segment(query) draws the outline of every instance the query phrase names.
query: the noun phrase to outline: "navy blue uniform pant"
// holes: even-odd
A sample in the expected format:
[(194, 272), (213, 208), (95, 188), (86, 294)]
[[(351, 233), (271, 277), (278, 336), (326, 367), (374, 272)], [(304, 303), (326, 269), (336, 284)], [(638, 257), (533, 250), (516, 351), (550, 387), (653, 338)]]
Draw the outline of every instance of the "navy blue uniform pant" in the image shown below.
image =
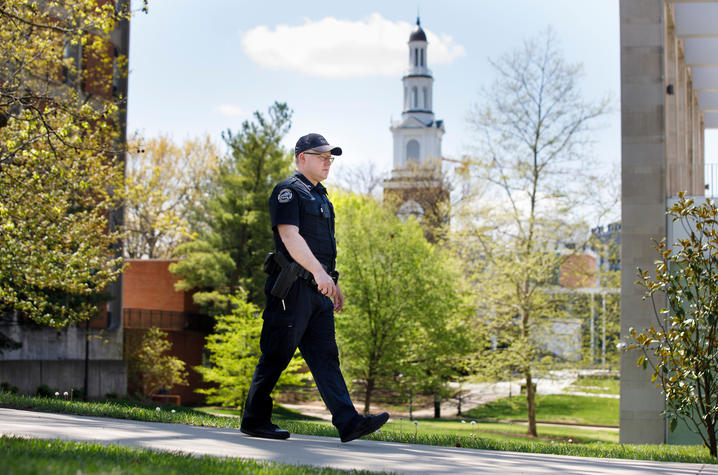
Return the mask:
[(280, 300), (268, 293), (274, 282), (274, 276), (269, 277), (266, 284), (267, 304), (263, 316), (264, 321), (260, 341), (261, 355), (254, 374), (245, 406), (242, 424), (250, 427), (270, 422), (272, 410), (272, 399), (270, 395), (283, 371), (287, 367), (298, 347), (309, 368), (322, 398), (332, 415), (332, 421), (341, 435), (353, 429), (361, 418), (354, 407), (340, 370), (338, 352), (335, 335), (333, 304), (331, 299), (313, 290), (305, 280), (297, 279), (284, 301), (286, 311)]

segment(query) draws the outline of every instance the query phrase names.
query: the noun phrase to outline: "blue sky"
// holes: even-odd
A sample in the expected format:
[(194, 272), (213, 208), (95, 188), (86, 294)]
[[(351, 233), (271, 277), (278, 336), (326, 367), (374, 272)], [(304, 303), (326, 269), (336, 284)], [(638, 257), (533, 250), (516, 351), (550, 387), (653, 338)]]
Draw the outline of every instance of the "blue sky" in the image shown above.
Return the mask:
[[(434, 76), (434, 114), (446, 124), (442, 154), (453, 159), (470, 152), (474, 138), (465, 118), (472, 105), (481, 100), (480, 91), (494, 80), (489, 60), (510, 51), (551, 26), (568, 61), (584, 64), (582, 87), (587, 98), (597, 100), (609, 94), (613, 101), (614, 112), (605, 117), (596, 133), (593, 154), (608, 168), (620, 161), (619, 66), (618, 0), (522, 0), (483, 1), (475, 0), (350, 2), (306, 1), (150, 0), (149, 13), (134, 16), (131, 29), (128, 130), (141, 130), (148, 136), (169, 132), (177, 141), (208, 132), (219, 144), (221, 130), (236, 129), (256, 110), (265, 111), (275, 100), (287, 102), (294, 111), (293, 127), (284, 143), (290, 149), (300, 135), (317, 131), (345, 149), (341, 164), (356, 167), (370, 161), (386, 172), (391, 169), (392, 139), (388, 124), (401, 115), (402, 96), (401, 71), (408, 66), (407, 40), (419, 6), (422, 26), (429, 36), (428, 61)], [(711, 152), (712, 137), (707, 137), (707, 149)]]

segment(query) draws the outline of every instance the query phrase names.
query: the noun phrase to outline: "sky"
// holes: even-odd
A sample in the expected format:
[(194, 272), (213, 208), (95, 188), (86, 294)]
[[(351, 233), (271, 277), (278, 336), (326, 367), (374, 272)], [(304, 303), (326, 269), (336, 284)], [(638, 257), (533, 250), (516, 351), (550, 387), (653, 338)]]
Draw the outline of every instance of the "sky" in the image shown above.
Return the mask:
[[(390, 171), (393, 157), (390, 121), (401, 116), (403, 93), (401, 75), (408, 66), (408, 35), (415, 24), (418, 10), (428, 41), (428, 65), (434, 76), (434, 114), (446, 123), (441, 152), (449, 159), (471, 153), (474, 137), (466, 119), (473, 106), (483, 101), (482, 90), (488, 88), (494, 79), (490, 60), (510, 52), (551, 27), (567, 62), (582, 64), (581, 90), (588, 101), (610, 97), (613, 110), (596, 125), (592, 154), (606, 169), (617, 168), (620, 161), (620, 77), (618, 0), (502, 0), (384, 1), (340, 2), (334, 1), (150, 0), (148, 14), (137, 12), (131, 23), (128, 107), (128, 131), (140, 131), (147, 137), (168, 133), (177, 141), (207, 133), (220, 145), (222, 130), (235, 130), (256, 111), (265, 112), (274, 101), (286, 102), (294, 112), (291, 131), (282, 143), (291, 150), (299, 136), (316, 131), (345, 151), (335, 164), (356, 168), (372, 161), (380, 171)], [(718, 134), (706, 136), (706, 161), (718, 161)]]

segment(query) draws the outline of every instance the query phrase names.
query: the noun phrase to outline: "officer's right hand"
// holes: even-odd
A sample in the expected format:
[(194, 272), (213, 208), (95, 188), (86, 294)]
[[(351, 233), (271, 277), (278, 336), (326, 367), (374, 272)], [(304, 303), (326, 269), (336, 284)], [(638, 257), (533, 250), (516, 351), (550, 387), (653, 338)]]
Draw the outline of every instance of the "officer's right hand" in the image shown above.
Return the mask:
[(333, 280), (323, 268), (321, 271), (313, 274), (314, 279), (317, 284), (318, 291), (322, 294), (327, 296), (333, 299), (337, 293), (337, 289), (335, 284)]

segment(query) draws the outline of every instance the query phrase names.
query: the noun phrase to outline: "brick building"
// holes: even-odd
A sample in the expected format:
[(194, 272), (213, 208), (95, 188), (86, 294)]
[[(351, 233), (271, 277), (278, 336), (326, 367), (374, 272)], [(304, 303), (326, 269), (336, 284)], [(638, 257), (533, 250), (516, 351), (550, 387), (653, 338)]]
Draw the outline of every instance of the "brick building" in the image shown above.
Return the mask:
[[(212, 331), (213, 319), (201, 314), (190, 293), (175, 290), (174, 285), (179, 279), (169, 272), (169, 265), (177, 261), (169, 260), (139, 260), (129, 259), (124, 274), (123, 297), (123, 322), (125, 342), (125, 357), (128, 358), (128, 348), (140, 339), (143, 334), (151, 327), (156, 327), (168, 334), (168, 339), (172, 345), (171, 354), (185, 362), (188, 375), (189, 385), (165, 389), (167, 393), (180, 396), (182, 404), (199, 404), (204, 402), (204, 396), (196, 393), (195, 389), (208, 386), (202, 384), (200, 375), (191, 368), (203, 364), (203, 354), (206, 336)], [(131, 374), (128, 381), (128, 393), (133, 394), (140, 389)]]

